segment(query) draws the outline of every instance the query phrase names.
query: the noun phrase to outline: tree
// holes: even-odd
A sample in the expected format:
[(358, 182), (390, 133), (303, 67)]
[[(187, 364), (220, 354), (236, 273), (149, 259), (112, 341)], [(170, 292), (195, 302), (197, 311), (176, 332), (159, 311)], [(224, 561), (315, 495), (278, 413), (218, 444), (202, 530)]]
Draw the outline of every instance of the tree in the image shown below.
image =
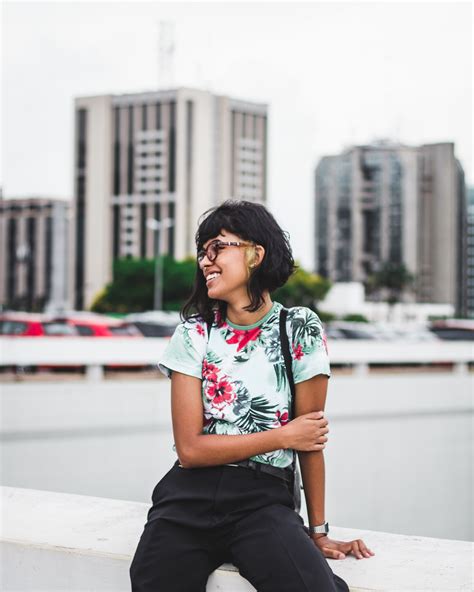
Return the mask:
[[(98, 294), (91, 307), (92, 311), (105, 313), (114, 312), (122, 313), (139, 312), (153, 309), (155, 277), (155, 259), (133, 259), (123, 258), (115, 261), (113, 271), (113, 281), (109, 284)], [(163, 272), (163, 310), (179, 310), (191, 291), (194, 279), (196, 264), (193, 258), (178, 262), (169, 256), (162, 256)]]
[(387, 295), (387, 301), (391, 306), (399, 302), (404, 291), (413, 284), (415, 278), (408, 270), (404, 264), (393, 263), (388, 261), (383, 263), (379, 270), (368, 278), (367, 284), (367, 288), (370, 293), (377, 292), (383, 296), (384, 291)]
[(298, 306), (305, 306), (313, 310), (316, 310), (316, 303), (320, 300), (324, 299), (331, 286), (331, 282), (327, 279), (319, 275), (307, 271), (299, 267), (293, 275), (292, 275), (284, 286), (276, 290), (272, 295), (274, 299), (280, 302), (287, 307)]

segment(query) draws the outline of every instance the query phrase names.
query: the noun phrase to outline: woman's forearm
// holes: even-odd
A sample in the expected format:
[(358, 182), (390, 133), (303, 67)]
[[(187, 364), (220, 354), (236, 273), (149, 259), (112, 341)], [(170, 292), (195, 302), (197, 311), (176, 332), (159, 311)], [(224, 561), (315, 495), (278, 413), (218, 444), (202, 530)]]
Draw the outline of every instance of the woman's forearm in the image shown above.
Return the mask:
[(183, 450), (178, 450), (179, 463), (185, 468), (193, 468), (231, 463), (246, 459), (252, 456), (281, 449), (287, 448), (284, 428), (276, 428), (251, 434), (230, 435), (201, 434), (195, 437), (188, 447)]
[(309, 525), (319, 525), (325, 523), (325, 468), (323, 451), (317, 452), (302, 452), (298, 453), (302, 476), (309, 521)]

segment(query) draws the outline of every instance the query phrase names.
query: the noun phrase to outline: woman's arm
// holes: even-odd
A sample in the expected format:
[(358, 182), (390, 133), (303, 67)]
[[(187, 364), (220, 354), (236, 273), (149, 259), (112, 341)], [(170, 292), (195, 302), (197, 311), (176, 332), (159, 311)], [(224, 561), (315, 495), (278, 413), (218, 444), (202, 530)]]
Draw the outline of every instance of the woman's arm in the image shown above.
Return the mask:
[[(321, 525), (326, 521), (325, 514), (325, 468), (323, 450), (310, 452), (298, 452), (310, 525)], [(327, 375), (318, 375), (308, 380), (296, 384), (295, 416), (310, 412), (315, 409), (324, 410), (327, 395), (328, 379)], [(311, 537), (316, 545), (320, 548), (326, 558), (344, 559), (346, 554), (353, 553), (357, 559), (368, 558), (374, 555), (361, 539), (347, 542), (334, 540), (323, 534), (312, 534)]]
[(185, 468), (212, 466), (239, 461), (260, 454), (274, 450), (292, 448), (298, 450), (314, 451), (324, 449), (324, 428), (326, 421), (321, 413), (315, 412), (303, 415), (283, 427), (268, 430), (263, 432), (241, 435), (213, 435), (203, 434), (203, 407), (201, 395), (201, 381), (197, 378), (174, 371), (171, 378), (172, 384), (171, 392), (173, 431), (176, 448), (181, 465)]
[[(323, 450), (310, 452), (299, 452), (299, 458), (309, 521), (310, 525), (319, 525), (325, 523), (325, 470)], [(299, 416), (318, 409), (324, 411), (328, 384), (328, 377), (324, 375), (318, 375), (310, 379), (295, 385), (295, 415)]]

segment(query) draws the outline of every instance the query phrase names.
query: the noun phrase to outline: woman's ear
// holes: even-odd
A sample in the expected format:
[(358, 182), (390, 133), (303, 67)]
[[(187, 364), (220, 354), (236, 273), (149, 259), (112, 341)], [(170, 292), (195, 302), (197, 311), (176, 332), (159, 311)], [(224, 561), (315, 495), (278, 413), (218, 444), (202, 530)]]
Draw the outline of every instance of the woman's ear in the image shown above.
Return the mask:
[(253, 268), (258, 267), (262, 262), (264, 258), (265, 254), (265, 250), (263, 246), (259, 245), (255, 245), (253, 248), (253, 260), (251, 264), (252, 269)]

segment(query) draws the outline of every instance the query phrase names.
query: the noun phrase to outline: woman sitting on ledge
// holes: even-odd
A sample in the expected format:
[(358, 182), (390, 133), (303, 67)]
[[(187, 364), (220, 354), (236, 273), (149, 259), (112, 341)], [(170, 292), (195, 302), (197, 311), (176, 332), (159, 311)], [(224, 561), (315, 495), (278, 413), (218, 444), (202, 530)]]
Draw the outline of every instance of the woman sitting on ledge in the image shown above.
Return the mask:
[[(330, 369), (321, 322), (315, 312), (301, 306), (287, 310), (271, 300), (270, 293), (285, 283), (295, 268), (287, 236), (264, 206), (244, 201), (229, 201), (206, 213), (197, 230), (197, 272), (194, 290), (183, 311), (185, 320), (178, 326), (160, 362), (160, 367), (171, 379), (173, 429), (178, 461), (152, 491), (152, 506), (130, 569), (133, 592), (205, 592), (208, 576), (224, 562), (231, 562), (259, 592), (347, 592), (347, 584), (332, 572), (325, 558), (342, 559), (351, 552), (359, 559), (373, 555), (362, 540), (343, 542), (330, 539), (324, 509), (325, 474), (323, 453), (328, 431), (324, 410)], [(294, 451), (298, 451), (309, 518), (309, 530), (295, 509), (294, 482)]]

